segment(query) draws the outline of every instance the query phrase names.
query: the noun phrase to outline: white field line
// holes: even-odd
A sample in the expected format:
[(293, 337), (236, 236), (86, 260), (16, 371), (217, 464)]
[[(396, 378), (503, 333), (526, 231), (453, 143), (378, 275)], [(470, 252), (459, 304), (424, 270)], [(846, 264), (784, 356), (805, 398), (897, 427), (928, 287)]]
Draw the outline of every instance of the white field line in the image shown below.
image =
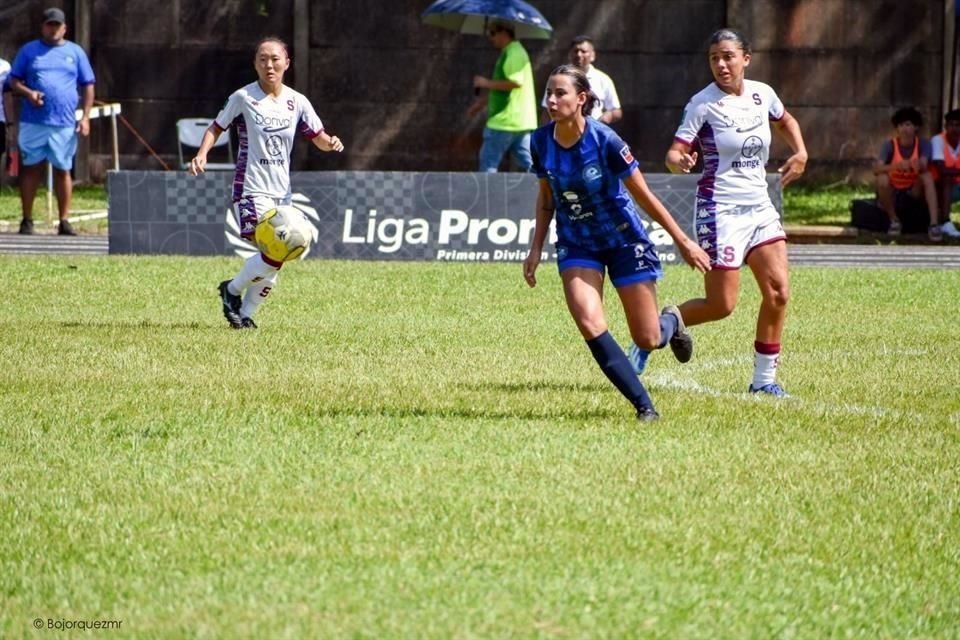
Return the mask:
[[(643, 381), (654, 387), (698, 394), (713, 397), (752, 402), (766, 401), (771, 402), (785, 402), (802, 410), (826, 416), (833, 415), (849, 415), (907, 419), (913, 421), (924, 421), (927, 417), (923, 413), (894, 410), (885, 407), (861, 405), (846, 402), (835, 403), (795, 396), (780, 400), (746, 392), (746, 382), (743, 391), (723, 391), (698, 382), (693, 376), (681, 375), (666, 371), (652, 371), (648, 369), (642, 377)], [(723, 358), (710, 360), (699, 360), (696, 367), (684, 367), (684, 371), (693, 374), (710, 372), (719, 367), (744, 362), (749, 362), (749, 358)], [(950, 417), (952, 422), (960, 422), (960, 415), (956, 414)]]

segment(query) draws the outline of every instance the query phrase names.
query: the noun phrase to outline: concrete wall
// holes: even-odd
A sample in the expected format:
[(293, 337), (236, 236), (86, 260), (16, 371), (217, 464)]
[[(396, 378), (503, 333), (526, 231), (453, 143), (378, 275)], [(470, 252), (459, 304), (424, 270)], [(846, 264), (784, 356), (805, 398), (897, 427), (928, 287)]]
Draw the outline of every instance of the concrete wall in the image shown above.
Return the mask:
[[(99, 79), (98, 97), (123, 103), (124, 117), (169, 164), (176, 158), (174, 123), (178, 117), (215, 114), (230, 91), (254, 79), (251, 47), (259, 36), (275, 34), (294, 44), (296, 26), (306, 24), (309, 53), (293, 50), (294, 59), (308, 54), (309, 78), (288, 72), (287, 82), (310, 96), (329, 129), (344, 138), (349, 151), (342, 157), (301, 151), (300, 169), (319, 169), (465, 171), (474, 169), (483, 121), (464, 115), (472, 98), (471, 79), (475, 73), (489, 75), (497, 54), (481, 36), (462, 36), (421, 25), (419, 16), (430, 0), (226, 0), (216, 3), (133, 0), (62, 0), (72, 26), (84, 3), (91, 7), (90, 54)], [(952, 3), (941, 0), (695, 0), (536, 0), (535, 4), (556, 28), (552, 41), (527, 41), (540, 91), (551, 68), (565, 60), (570, 38), (586, 32), (598, 42), (598, 65), (616, 80), (626, 116), (617, 128), (632, 145), (645, 170), (658, 170), (687, 98), (711, 80), (705, 56), (705, 42), (711, 32), (724, 24), (742, 29), (753, 40), (754, 58), (748, 76), (771, 83), (801, 122), (811, 154), (810, 173), (832, 180), (863, 172), (890, 129), (889, 117), (895, 107), (914, 103), (934, 124), (941, 116), (945, 13), (952, 19)], [(0, 55), (11, 59), (16, 47), (39, 33), (39, 15), (51, 0), (7, 0), (0, 9)], [(162, 168), (132, 133), (120, 127), (123, 168)], [(94, 154), (109, 152), (109, 129), (95, 126), (90, 146)], [(294, 6), (306, 5), (308, 16), (294, 16)], [(774, 158), (786, 157), (786, 148), (775, 145)], [(266, 5), (267, 16), (258, 15), (259, 4)]]

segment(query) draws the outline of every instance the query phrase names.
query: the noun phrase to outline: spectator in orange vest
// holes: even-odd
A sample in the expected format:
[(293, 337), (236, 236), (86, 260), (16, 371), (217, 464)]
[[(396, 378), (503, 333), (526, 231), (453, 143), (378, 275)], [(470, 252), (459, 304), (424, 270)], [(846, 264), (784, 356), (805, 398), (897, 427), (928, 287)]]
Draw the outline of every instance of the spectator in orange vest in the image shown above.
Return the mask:
[(960, 109), (954, 109), (944, 115), (944, 130), (931, 139), (931, 160), (929, 169), (934, 179), (939, 200), (939, 222), (942, 234), (952, 238), (960, 238), (960, 232), (950, 218), (951, 203), (960, 200)]
[(912, 106), (896, 110), (891, 119), (897, 134), (883, 144), (878, 159), (873, 168), (873, 172), (877, 179), (878, 202), (890, 220), (888, 235), (900, 235), (906, 220), (908, 227), (923, 225), (927, 221), (914, 221), (915, 212), (922, 210), (925, 201), (929, 221), (928, 230), (929, 240), (942, 241), (942, 231), (937, 223), (939, 212), (935, 184), (927, 167), (931, 154), (930, 141), (919, 136), (923, 121), (921, 113)]

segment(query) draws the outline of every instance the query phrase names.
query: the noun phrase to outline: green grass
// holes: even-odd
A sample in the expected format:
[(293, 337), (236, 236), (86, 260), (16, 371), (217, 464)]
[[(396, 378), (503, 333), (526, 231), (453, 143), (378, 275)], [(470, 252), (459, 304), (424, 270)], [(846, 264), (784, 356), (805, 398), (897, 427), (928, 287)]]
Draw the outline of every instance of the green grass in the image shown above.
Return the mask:
[[(780, 377), (795, 398), (779, 402), (747, 396), (757, 292), (749, 281), (732, 318), (695, 328), (696, 356), (687, 366), (662, 353), (653, 355), (645, 378), (663, 419), (643, 425), (600, 373), (568, 317), (552, 265), (543, 267), (538, 289), (523, 286), (519, 266), (314, 261), (289, 265), (259, 316), (259, 331), (231, 332), (219, 314), (214, 284), (238, 267), (236, 259), (0, 257), (7, 282), (21, 284), (0, 311), (0, 576), (0, 637), (30, 637), (33, 619), (123, 619), (122, 630), (137, 637), (265, 638), (953, 638), (960, 627), (960, 398), (954, 298), (955, 272), (794, 268), (792, 300)], [(700, 279), (686, 268), (671, 267), (660, 291), (664, 304), (700, 293)], [(623, 315), (610, 291), (608, 309), (615, 336), (625, 338)]]
[(783, 190), (784, 205), (784, 220), (785, 224), (804, 225), (833, 225), (848, 226), (851, 220), (850, 205), (852, 199), (871, 198), (875, 196), (873, 188), (862, 185), (851, 185), (845, 184), (834, 186), (808, 185), (801, 183), (794, 183)]

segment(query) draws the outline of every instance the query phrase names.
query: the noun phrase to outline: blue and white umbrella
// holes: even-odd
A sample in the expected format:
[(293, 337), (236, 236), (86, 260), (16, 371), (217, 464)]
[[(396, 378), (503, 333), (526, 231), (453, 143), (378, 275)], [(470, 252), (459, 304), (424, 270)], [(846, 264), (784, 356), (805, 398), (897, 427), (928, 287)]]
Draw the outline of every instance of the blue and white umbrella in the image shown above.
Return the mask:
[(553, 28), (540, 12), (528, 3), (521, 0), (437, 0), (426, 9), (422, 15), (422, 21), (426, 24), (465, 34), (485, 35), (489, 24), (494, 21), (512, 25), (517, 39), (549, 39), (552, 35)]

